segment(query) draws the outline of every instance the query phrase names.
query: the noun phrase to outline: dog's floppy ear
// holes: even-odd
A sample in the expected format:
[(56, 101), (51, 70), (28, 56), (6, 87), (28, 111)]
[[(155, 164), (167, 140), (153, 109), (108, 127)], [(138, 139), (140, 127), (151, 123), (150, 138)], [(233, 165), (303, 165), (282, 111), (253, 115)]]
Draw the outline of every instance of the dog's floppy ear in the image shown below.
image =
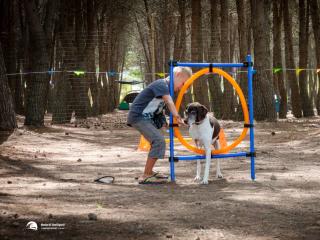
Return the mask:
[(198, 109), (198, 117), (197, 122), (199, 122), (205, 118), (207, 113), (208, 113), (208, 110), (205, 106), (201, 105), (200, 105)]

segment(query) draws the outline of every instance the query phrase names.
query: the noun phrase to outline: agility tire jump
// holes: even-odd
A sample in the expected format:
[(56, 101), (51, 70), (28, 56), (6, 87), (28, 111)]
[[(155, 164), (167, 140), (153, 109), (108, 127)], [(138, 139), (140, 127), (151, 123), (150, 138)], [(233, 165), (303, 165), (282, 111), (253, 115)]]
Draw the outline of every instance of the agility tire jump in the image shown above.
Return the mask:
[[(218, 68), (214, 68), (210, 69), (208, 68), (204, 68), (193, 75), (186, 81), (184, 85), (180, 91), (175, 104), (177, 110), (179, 111), (184, 94), (187, 90), (193, 83), (196, 80), (203, 75), (209, 73), (218, 74), (222, 76), (232, 84), (238, 95), (242, 107), (244, 119), (244, 124), (249, 124), (249, 116), (247, 104), (243, 93), (241, 89), (237, 83), (234, 78), (233, 78), (226, 72)], [(247, 127), (244, 127), (242, 132), (238, 138), (231, 144), (223, 148), (217, 150), (213, 150), (211, 154), (219, 154), (228, 152), (234, 148), (246, 137), (248, 129)], [(185, 147), (190, 150), (196, 153), (201, 154), (205, 154), (205, 151), (194, 146), (188, 143), (183, 137), (178, 127), (174, 127), (174, 134)]]

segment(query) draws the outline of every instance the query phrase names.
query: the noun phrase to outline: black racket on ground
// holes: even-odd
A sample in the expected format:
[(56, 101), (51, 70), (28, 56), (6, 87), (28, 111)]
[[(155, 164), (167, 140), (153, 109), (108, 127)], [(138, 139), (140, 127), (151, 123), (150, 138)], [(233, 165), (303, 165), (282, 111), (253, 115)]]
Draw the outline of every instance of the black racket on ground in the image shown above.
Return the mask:
[(100, 177), (94, 180), (94, 182), (105, 184), (112, 184), (114, 182), (115, 178), (112, 176), (103, 176), (101, 177)]

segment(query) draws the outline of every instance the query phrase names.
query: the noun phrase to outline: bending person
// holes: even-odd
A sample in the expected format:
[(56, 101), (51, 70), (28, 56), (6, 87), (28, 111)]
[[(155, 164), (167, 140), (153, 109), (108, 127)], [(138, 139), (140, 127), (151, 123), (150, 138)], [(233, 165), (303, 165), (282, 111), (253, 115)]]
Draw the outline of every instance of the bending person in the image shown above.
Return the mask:
[[(132, 104), (128, 115), (127, 124), (137, 130), (150, 142), (151, 146), (145, 166), (144, 173), (138, 178), (139, 184), (156, 183), (160, 183), (167, 182), (167, 176), (154, 172), (153, 168), (157, 160), (164, 158), (166, 146), (164, 137), (159, 129), (166, 125), (165, 117), (163, 115), (165, 104), (176, 119), (178, 124), (184, 124), (182, 118), (180, 117), (169, 92), (169, 77), (166, 78), (157, 80), (148, 85), (135, 99)], [(187, 80), (192, 74), (192, 70), (187, 67), (174, 67), (174, 90), (175, 92), (179, 91)]]

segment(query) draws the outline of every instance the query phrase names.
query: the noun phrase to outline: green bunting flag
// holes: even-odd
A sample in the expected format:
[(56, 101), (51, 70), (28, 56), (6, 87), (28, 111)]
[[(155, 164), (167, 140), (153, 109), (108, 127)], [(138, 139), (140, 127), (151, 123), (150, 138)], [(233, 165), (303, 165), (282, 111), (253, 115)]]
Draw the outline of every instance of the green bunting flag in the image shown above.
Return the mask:
[(273, 68), (273, 73), (277, 73), (282, 71), (282, 68)]
[(74, 71), (74, 74), (77, 76), (83, 75), (86, 73), (83, 71)]

